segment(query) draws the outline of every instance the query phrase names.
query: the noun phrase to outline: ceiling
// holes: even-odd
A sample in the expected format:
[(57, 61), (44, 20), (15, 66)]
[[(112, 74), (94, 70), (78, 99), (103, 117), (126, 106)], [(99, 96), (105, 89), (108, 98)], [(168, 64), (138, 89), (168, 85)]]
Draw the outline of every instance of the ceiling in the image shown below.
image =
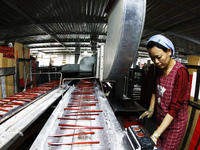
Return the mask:
[[(107, 22), (109, 13), (116, 0), (0, 0), (0, 46), (13, 46), (14, 42), (22, 43), (24, 46), (30, 48), (32, 54), (37, 54), (41, 52), (48, 54), (74, 54), (76, 50), (86, 51), (96, 50), (101, 44), (106, 42), (107, 32)], [(139, 57), (148, 57), (145, 45), (149, 37), (155, 34), (161, 33), (171, 39), (179, 56), (196, 55), (200, 55), (200, 0), (194, 0), (190, 1), (188, 0), (147, 0), (146, 15), (144, 28), (141, 41), (139, 48)]]

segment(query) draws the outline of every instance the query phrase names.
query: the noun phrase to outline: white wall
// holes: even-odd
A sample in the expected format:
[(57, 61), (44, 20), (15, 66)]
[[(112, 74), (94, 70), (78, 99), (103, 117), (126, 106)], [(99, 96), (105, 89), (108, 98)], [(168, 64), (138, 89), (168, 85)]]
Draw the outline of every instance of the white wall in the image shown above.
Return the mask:
[(49, 66), (50, 62), (50, 59), (53, 61), (52, 66), (60, 66), (66, 64), (74, 64), (75, 60), (75, 56), (73, 55), (38, 55), (37, 60), (38, 62), (39, 60), (39, 67)]
[(54, 66), (60, 66), (66, 64), (74, 64), (75, 60), (75, 56), (73, 55), (57, 55), (57, 59), (55, 59), (54, 64)]
[[(49, 55), (43, 54), (45, 55), (38, 55), (37, 60), (38, 62), (39, 60), (39, 67), (49, 66), (50, 62), (50, 59), (53, 60), (53, 65), (51, 66), (60, 66), (66, 64), (74, 64), (75, 62), (75, 55)], [(91, 56), (93, 54), (89, 53), (83, 53), (81, 54), (80, 54), (79, 58), (78, 63), (80, 63), (80, 60), (85, 57), (87, 56)]]

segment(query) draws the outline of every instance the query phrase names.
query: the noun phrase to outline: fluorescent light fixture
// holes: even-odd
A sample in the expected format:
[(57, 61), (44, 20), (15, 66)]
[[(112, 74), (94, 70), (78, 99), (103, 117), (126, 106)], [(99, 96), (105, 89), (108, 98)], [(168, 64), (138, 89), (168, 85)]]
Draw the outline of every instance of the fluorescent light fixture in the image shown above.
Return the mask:
[[(66, 49), (67, 48), (61, 47), (47, 47), (49, 48), (46, 47), (44, 48), (30, 48), (30, 51), (39, 50), (69, 50), (68, 48), (72, 49), (73, 49), (73, 47), (69, 47)], [(75, 49), (75, 48), (74, 47), (74, 49)]]

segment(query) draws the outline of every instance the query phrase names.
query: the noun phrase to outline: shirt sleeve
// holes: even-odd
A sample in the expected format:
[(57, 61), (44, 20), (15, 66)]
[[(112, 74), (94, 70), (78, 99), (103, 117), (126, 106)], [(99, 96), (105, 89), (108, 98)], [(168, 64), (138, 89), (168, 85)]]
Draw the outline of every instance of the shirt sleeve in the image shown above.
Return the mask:
[(182, 67), (182, 68), (179, 69), (175, 77), (175, 82), (173, 91), (172, 95), (172, 99), (170, 104), (169, 107), (169, 111), (168, 113), (173, 117), (175, 117), (178, 112), (178, 111), (181, 107), (184, 102), (185, 101), (189, 98), (187, 96), (188, 84), (189, 80), (188, 73), (186, 69)]

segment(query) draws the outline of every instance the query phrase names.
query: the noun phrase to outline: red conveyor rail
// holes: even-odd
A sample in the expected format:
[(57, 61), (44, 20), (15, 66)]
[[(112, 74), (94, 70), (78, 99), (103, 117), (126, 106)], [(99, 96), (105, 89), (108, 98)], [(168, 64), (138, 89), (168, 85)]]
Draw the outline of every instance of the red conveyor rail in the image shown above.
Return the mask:
[[(49, 135), (50, 141), (48, 144), (49, 146), (53, 146), (49, 149), (53, 149), (56, 144), (56, 146), (61, 145), (77, 145), (81, 144), (82, 145), (98, 144), (101, 142), (95, 140), (95, 141), (91, 138), (92, 134), (95, 134), (95, 131), (87, 131), (90, 130), (100, 130), (104, 129), (104, 128), (100, 126), (96, 126), (86, 125), (84, 121), (88, 121), (92, 120), (95, 121), (99, 115), (102, 111), (103, 110), (98, 110), (98, 98), (97, 100), (94, 94), (94, 91), (95, 93), (94, 86), (92, 80), (87, 80), (83, 79), (85, 80), (80, 80), (80, 81), (76, 87), (76, 88), (72, 94), (70, 101), (64, 109), (64, 115), (63, 113), (61, 117), (56, 118), (60, 120), (60, 122), (56, 128), (60, 129), (58, 130), (60, 131), (58, 132), (63, 134), (59, 134)], [(79, 136), (83, 134), (88, 134), (87, 137), (86, 141), (79, 141), (75, 140), (74, 136)], [(68, 135), (72, 136), (72, 140), (70, 141), (65, 141), (57, 142), (59, 137), (61, 138), (67, 135)], [(75, 124), (70, 124), (73, 119), (73, 123)], [(81, 122), (77, 121), (81, 120)], [(65, 123), (61, 122), (65, 121)], [(69, 132), (72, 131), (73, 133)]]
[(51, 81), (43, 84), (39, 86), (31, 88), (32, 89), (27, 89), (27, 90), (20, 93), (15, 93), (15, 94), (0, 100), (0, 121), (12, 114), (19, 111), (19, 109), (21, 109), (28, 104), (38, 98), (43, 94), (46, 93), (56, 87), (59, 86), (59, 80), (54, 80), (56, 81)]

